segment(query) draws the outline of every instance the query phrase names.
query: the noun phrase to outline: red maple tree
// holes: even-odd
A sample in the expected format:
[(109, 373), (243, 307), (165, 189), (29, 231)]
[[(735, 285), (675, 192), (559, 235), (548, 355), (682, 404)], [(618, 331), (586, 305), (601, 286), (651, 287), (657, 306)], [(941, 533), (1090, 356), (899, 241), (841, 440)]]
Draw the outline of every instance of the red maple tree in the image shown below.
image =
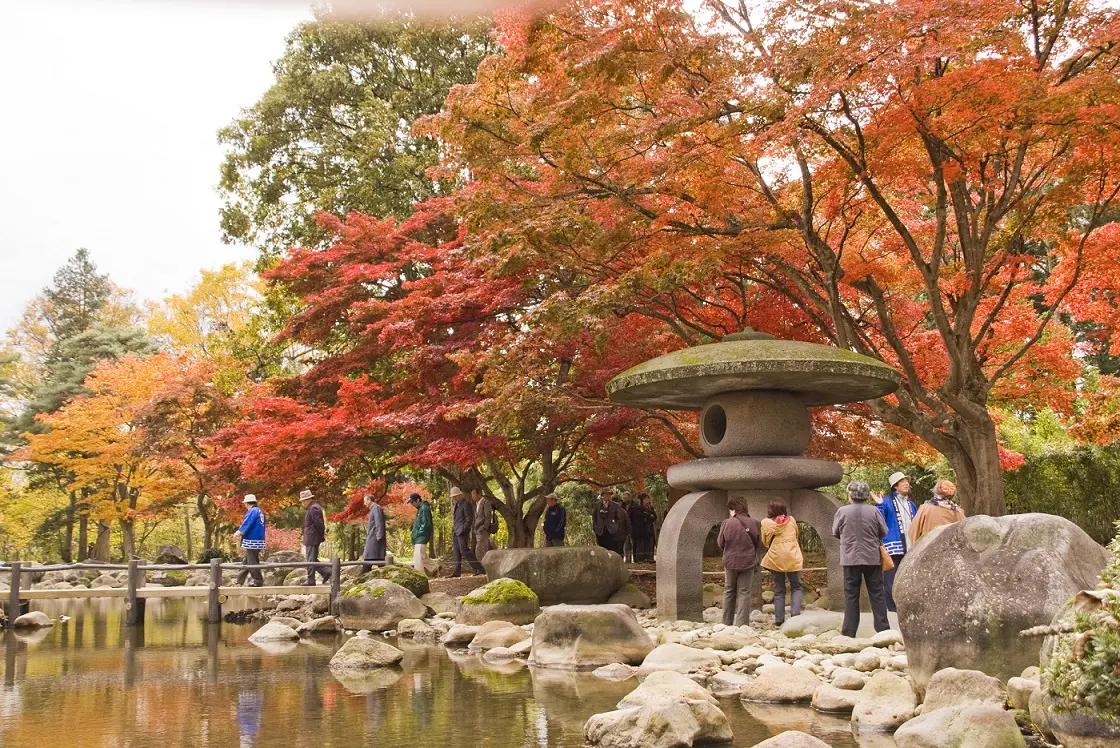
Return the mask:
[(1120, 224), (1112, 222), (1120, 185), (1120, 14), (1111, 4), (1000, 0), (864, 2), (857, 0), (784, 0), (763, 6), (709, 0), (704, 14), (672, 0), (582, 0), (546, 12), (514, 11), (498, 21), (501, 51), (481, 64), (475, 84), (453, 89), (443, 112), (424, 126), (453, 149), (447, 168), (474, 180), (458, 201), (481, 255), (496, 258), (489, 277), (498, 289), (529, 271), (558, 293), (546, 306), (569, 325), (601, 330), (643, 314), (691, 345), (752, 325), (783, 337), (830, 343), (889, 362), (906, 376), (898, 394), (866, 405), (868, 416), (919, 436), (952, 463), (969, 513), (1004, 513), (1001, 452), (990, 406), (1072, 408), (1081, 371), (1070, 322), (1091, 319), (1117, 343)]

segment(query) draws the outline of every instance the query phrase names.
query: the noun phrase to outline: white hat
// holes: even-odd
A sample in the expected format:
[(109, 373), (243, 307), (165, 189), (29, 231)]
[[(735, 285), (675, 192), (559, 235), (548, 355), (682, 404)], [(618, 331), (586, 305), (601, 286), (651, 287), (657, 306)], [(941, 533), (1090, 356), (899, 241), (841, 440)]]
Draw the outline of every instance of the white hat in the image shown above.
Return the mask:
[(462, 495), (462, 491), (457, 487), (452, 487), (450, 490), (449, 497), (454, 498)]
[(314, 496), (311, 490), (305, 490), (300, 491), (299, 497), (299, 501), (303, 502), (314, 498)]
[(892, 490), (898, 483), (904, 479), (907, 479), (907, 475), (900, 471), (899, 471), (892, 474), (889, 478), (889, 485)]
[(253, 494), (246, 494), (243, 499), (243, 503), (253, 503), (253, 504), (257, 503), (257, 497)]

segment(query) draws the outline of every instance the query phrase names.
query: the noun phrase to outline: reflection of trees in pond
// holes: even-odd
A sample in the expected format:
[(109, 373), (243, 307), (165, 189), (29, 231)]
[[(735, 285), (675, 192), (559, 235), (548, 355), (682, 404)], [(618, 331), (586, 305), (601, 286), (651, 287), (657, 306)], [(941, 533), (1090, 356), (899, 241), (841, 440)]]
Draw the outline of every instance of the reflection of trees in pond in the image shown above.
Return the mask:
[(542, 709), (550, 726), (563, 731), (568, 739), (582, 741), (583, 727), (587, 719), (593, 714), (613, 710), (618, 701), (639, 685), (636, 678), (621, 682), (609, 681), (585, 672), (535, 667), (531, 670), (533, 697)]
[(386, 667), (384, 668), (362, 669), (331, 669), (330, 673), (346, 690), (353, 694), (360, 695), (369, 694), (390, 687), (402, 678), (404, 673), (403, 669), (396, 667)]

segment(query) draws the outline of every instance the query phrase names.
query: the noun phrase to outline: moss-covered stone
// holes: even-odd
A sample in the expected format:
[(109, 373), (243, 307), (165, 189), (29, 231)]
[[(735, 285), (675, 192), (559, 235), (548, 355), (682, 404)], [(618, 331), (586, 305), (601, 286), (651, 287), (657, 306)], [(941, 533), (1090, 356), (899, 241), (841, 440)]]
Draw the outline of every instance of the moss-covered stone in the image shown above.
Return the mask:
[(341, 593), (343, 597), (352, 598), (356, 598), (369, 597), (373, 598), (381, 596), (385, 593), (385, 586), (367, 582), (356, 584), (346, 589)]
[(499, 579), (473, 591), (462, 599), (463, 605), (504, 604), (509, 604), (521, 602), (539, 602), (536, 594), (526, 585), (520, 581), (509, 579)]
[(392, 582), (401, 586), (408, 590), (418, 597), (427, 594), (430, 590), (428, 577), (423, 573), (408, 566), (393, 565), (382, 567), (377, 567), (358, 576), (355, 581), (359, 583), (377, 580), (384, 580)]

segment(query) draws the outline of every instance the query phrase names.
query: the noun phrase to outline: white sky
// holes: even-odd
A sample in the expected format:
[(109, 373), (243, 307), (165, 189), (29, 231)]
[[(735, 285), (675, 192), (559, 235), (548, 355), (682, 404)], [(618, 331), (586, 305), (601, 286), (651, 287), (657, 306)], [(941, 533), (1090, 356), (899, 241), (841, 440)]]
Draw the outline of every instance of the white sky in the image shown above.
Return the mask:
[(234, 118), (241, 108), (253, 104), (272, 82), (271, 62), (282, 54), (285, 35), (300, 21), (310, 17), (308, 2), (223, 3), (182, 0), (0, 0), (0, 307), (0, 332), (11, 326), (28, 300), (48, 284), (57, 267), (80, 245), (89, 249), (98, 267), (120, 285), (134, 290), (138, 299), (157, 299), (195, 284), (200, 269), (255, 256), (251, 249), (221, 243), (216, 186), (222, 153), (215, 132)]

